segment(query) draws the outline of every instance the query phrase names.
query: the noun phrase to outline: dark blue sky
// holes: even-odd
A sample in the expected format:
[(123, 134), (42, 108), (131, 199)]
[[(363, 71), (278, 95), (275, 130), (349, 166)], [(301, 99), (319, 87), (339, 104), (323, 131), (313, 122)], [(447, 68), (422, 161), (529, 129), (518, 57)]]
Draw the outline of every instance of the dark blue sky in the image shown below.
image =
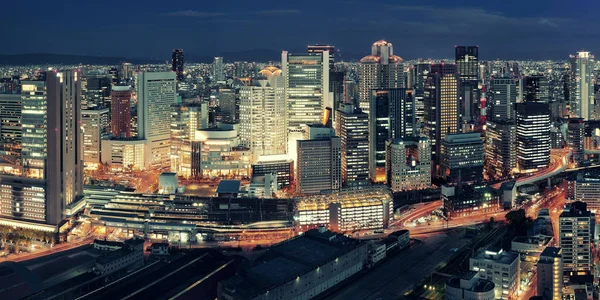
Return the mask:
[(600, 0), (477, 0), (442, 0), (428, 1), (406, 0), (245, 0), (177, 0), (173, 1), (155, 0), (136, 1), (96, 0), (3, 0), (0, 11), (0, 23), (2, 30), (0, 53), (8, 54), (41, 52), (128, 57), (148, 57), (168, 59), (173, 48), (183, 48), (185, 52), (200, 56), (256, 49), (291, 50), (302, 49), (309, 43), (328, 43), (334, 45), (349, 56), (366, 54), (374, 40), (385, 39), (394, 44), (396, 54), (408, 59), (420, 57), (452, 57), (454, 44), (474, 44), (480, 46), (480, 56), (484, 59), (500, 58), (511, 59), (524, 58), (541, 59), (563, 58), (581, 48), (600, 54), (600, 21), (597, 16), (600, 9)]

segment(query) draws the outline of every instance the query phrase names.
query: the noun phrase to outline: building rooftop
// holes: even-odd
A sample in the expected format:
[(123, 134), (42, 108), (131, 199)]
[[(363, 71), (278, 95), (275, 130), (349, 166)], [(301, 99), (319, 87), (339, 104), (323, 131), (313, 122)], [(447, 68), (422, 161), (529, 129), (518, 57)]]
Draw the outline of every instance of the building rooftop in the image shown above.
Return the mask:
[(555, 247), (546, 247), (543, 251), (540, 256), (543, 257), (561, 257), (561, 248)]
[(240, 191), (241, 181), (239, 180), (221, 180), (218, 186), (216, 191), (218, 194), (223, 193), (239, 193)]
[(230, 289), (235, 289), (237, 294), (249, 297), (260, 294), (276, 286), (292, 280), (357, 248), (362, 242), (328, 231), (313, 229), (296, 238), (287, 241), (273, 247), (255, 261), (252, 266), (243, 270), (237, 275), (221, 282), (224, 287)]
[(472, 259), (480, 260), (502, 264), (510, 264), (519, 259), (519, 254), (514, 252), (505, 252), (501, 249), (498, 249), (494, 247), (489, 247), (486, 249), (481, 250), (472, 257)]

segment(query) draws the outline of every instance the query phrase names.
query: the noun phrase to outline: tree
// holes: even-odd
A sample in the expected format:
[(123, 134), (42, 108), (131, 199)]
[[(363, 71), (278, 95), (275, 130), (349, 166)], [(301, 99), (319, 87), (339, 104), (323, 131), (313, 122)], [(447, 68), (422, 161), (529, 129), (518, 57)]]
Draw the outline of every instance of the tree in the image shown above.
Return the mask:
[(514, 210), (507, 213), (505, 217), (509, 225), (510, 229), (514, 230), (516, 235), (520, 235), (522, 236), (527, 234), (527, 229), (533, 225), (533, 220), (527, 216), (524, 209), (520, 209), (518, 210)]

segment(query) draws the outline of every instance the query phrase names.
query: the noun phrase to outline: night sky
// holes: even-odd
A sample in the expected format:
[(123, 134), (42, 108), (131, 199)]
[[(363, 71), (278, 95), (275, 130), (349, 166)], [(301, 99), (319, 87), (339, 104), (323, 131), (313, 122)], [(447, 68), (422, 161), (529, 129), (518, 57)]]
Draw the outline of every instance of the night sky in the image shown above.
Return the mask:
[(394, 44), (396, 54), (407, 59), (421, 57), (430, 58), (448, 58), (453, 56), (453, 46), (460, 44), (479, 45), (481, 59), (564, 59), (570, 54), (582, 48), (600, 54), (600, 1), (594, 0), (477, 0), (444, 0), (428, 1), (406, 0), (389, 1), (381, 0), (229, 0), (173, 0), (120, 1), (110, 0), (3, 0), (0, 11), (0, 23), (2, 30), (0, 53), (10, 54), (35, 52), (168, 59), (173, 48), (183, 48), (185, 52), (200, 56), (213, 56), (221, 53), (260, 49), (297, 51), (312, 43), (330, 43), (340, 49), (342, 56), (357, 57), (369, 53), (372, 41), (386, 39)]

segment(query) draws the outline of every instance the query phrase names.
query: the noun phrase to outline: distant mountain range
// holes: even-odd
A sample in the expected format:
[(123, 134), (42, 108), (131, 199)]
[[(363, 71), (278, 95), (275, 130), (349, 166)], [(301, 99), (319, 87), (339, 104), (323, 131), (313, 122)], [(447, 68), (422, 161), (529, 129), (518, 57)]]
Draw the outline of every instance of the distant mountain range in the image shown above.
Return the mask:
[[(64, 54), (42, 53), (28, 53), (26, 54), (0, 54), (0, 65), (43, 65), (48, 64), (52, 65), (57, 64), (73, 65), (82, 64), (111, 65), (117, 65), (123, 62), (129, 62), (135, 64), (159, 64), (170, 60), (170, 53), (165, 55), (165, 59), (161, 60), (150, 58), (135, 58), (113, 57)], [(218, 55), (223, 57), (225, 62), (240, 61), (251, 61), (258, 62), (281, 61), (281, 51), (270, 50), (266, 49), (255, 49), (251, 50), (232, 52), (224, 52)], [(197, 63), (210, 63), (214, 60), (214, 56), (203, 56), (184, 52), (186, 62)], [(348, 53), (344, 55), (344, 60), (357, 59), (360, 55)], [(301, 53), (307, 51), (304, 49), (289, 50), (290, 53)], [(340, 59), (336, 56), (336, 60)]]

